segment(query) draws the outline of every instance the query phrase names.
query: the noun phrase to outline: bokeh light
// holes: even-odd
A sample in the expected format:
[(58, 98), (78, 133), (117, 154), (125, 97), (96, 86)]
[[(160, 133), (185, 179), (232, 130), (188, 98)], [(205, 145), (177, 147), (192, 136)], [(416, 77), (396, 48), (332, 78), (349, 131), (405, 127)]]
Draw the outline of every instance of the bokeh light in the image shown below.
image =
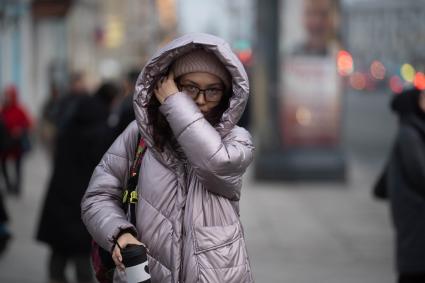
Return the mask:
[(359, 72), (354, 72), (350, 77), (350, 83), (352, 87), (353, 88), (357, 90), (361, 90), (365, 89), (366, 85), (366, 79), (364, 74)]
[(415, 76), (414, 83), (415, 87), (421, 90), (425, 90), (425, 74), (421, 72), (417, 72)]
[(401, 93), (403, 90), (403, 83), (400, 77), (398, 76), (392, 76), (390, 79), (389, 84), (389, 88), (390, 86), (391, 91), (397, 94)]
[(251, 43), (247, 40), (239, 40), (235, 42), (234, 47), (235, 53), (236, 53), (238, 57), (244, 65), (249, 65), (251, 62), (253, 54), (251, 47)]
[(237, 53), (238, 58), (240, 59), (243, 64), (249, 64), (252, 58), (252, 50), (248, 49), (250, 50), (245, 50)]
[(340, 52), (339, 50), (337, 57), (337, 61), (338, 71), (341, 76), (347, 76), (353, 73), (354, 67), (353, 60), (351, 55), (348, 51), (342, 50)]
[(385, 78), (386, 70), (385, 66), (380, 61), (376, 60), (374, 61), (373, 61), (370, 67), (370, 72), (373, 78), (377, 80), (382, 80)]
[(404, 64), (403, 64), (400, 70), (400, 73), (403, 79), (408, 82), (413, 82), (415, 77), (415, 70), (413, 66), (410, 64), (406, 63)]
[(115, 16), (109, 16), (108, 18), (107, 16), (106, 27), (105, 42), (105, 46), (109, 48), (115, 48), (120, 47), (124, 40), (124, 27), (123, 23), (121, 19)]
[(304, 107), (298, 107), (296, 111), (296, 121), (301, 125), (306, 126), (311, 124), (312, 118), (312, 114), (310, 110), (308, 108)]

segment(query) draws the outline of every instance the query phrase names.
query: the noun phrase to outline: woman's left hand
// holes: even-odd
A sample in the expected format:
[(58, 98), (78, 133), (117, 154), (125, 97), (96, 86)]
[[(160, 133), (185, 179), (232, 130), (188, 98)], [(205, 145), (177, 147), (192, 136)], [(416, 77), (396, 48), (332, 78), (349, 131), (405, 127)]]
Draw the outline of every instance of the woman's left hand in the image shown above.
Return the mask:
[(166, 76), (160, 78), (154, 90), (154, 94), (161, 104), (163, 104), (166, 99), (170, 96), (178, 92), (179, 91), (174, 81), (174, 76), (173, 72), (171, 72)]

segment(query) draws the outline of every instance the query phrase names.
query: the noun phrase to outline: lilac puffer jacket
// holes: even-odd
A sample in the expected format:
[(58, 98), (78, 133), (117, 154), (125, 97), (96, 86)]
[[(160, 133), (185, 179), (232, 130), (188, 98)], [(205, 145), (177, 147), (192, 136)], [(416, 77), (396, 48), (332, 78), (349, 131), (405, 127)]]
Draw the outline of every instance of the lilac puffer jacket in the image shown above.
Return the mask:
[[(175, 40), (160, 50), (147, 64), (138, 79), (134, 96), (136, 119), (117, 139), (105, 155), (95, 170), (86, 193), (82, 201), (82, 218), (90, 233), (99, 244), (108, 250), (112, 248), (115, 238), (122, 229), (132, 229), (140, 241), (146, 244), (149, 250), (149, 266), (153, 282), (184, 282), (188, 283), (197, 282), (219, 283), (228, 282), (253, 282), (242, 226), (239, 217), (239, 202), (242, 184), (242, 175), (252, 160), (254, 148), (249, 133), (236, 125), (245, 107), (249, 92), (248, 78), (243, 67), (226, 42), (217, 37), (206, 34), (189, 34)], [(224, 64), (232, 76), (233, 92), (229, 107), (224, 113), (220, 123), (214, 128), (206, 120), (192, 99), (182, 92), (170, 96), (159, 109), (167, 119), (178, 142), (188, 160), (179, 160), (171, 149), (166, 147), (162, 153), (153, 148), (152, 132), (149, 128), (146, 105), (152, 95), (151, 89), (160, 75), (164, 73), (175, 58), (199, 46), (213, 52)], [(141, 165), (138, 192), (139, 199), (136, 214), (136, 228), (127, 220), (120, 203), (136, 144), (139, 131), (148, 146)], [(114, 282), (125, 282), (125, 274), (116, 271)]]

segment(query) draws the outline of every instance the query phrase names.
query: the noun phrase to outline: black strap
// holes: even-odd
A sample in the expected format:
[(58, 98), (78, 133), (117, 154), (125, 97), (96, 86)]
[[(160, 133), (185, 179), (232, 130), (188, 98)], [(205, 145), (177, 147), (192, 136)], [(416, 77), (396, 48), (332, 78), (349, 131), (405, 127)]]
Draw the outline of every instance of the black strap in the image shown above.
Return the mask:
[[(141, 161), (145, 152), (146, 148), (140, 134), (138, 134), (137, 142), (135, 151), (134, 158), (127, 183), (123, 197), (123, 208), (126, 213), (130, 211), (130, 219), (131, 223), (135, 225), (135, 203), (130, 202), (130, 190), (137, 193), (136, 190)], [(105, 250), (96, 244), (97, 250), (103, 266), (107, 271), (102, 275), (112, 282), (112, 280), (115, 268), (115, 264), (111, 257), (111, 253)], [(121, 248), (116, 240), (115, 243), (121, 249)]]
[(146, 146), (143, 139), (141, 137), (140, 132), (138, 135), (137, 143), (134, 155), (134, 159), (130, 170), (126, 188), (125, 189), (123, 199), (123, 203), (124, 207), (123, 208), (129, 217), (130, 222), (135, 225), (136, 221), (135, 209), (137, 201), (137, 192), (138, 178), (142, 159), (146, 150)]

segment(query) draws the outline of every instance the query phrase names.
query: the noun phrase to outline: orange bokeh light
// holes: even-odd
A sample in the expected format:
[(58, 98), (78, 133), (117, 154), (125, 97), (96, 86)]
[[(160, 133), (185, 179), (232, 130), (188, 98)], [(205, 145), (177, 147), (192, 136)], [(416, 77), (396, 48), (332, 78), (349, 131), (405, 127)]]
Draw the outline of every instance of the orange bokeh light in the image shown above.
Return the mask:
[(421, 90), (425, 90), (425, 74), (421, 72), (417, 72), (414, 79), (414, 83), (415, 87)]
[(239, 58), (243, 64), (247, 64), (250, 63), (250, 62), (252, 58), (252, 52), (249, 48), (248, 50), (245, 50), (237, 53), (237, 54)]
[(353, 64), (353, 60), (351, 55), (348, 51), (342, 50), (340, 52), (339, 50), (337, 57), (337, 61), (338, 71), (341, 76), (346, 76), (350, 75), (353, 71), (354, 69)]

